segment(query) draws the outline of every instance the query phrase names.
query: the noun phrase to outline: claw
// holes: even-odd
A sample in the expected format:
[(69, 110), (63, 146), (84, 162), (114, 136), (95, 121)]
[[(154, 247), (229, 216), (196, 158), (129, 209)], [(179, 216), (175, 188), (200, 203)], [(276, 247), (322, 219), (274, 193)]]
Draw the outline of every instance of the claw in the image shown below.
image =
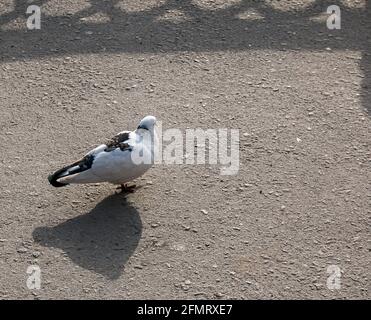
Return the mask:
[(127, 184), (122, 184), (115, 190), (122, 190), (118, 193), (131, 193), (135, 192), (136, 185), (135, 184), (133, 185), (128, 186)]

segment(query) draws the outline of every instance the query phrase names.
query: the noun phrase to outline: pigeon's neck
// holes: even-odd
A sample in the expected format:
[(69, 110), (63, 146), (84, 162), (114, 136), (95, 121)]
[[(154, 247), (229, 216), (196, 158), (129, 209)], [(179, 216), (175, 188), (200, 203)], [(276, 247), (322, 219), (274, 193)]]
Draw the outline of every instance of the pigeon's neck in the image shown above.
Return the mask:
[(144, 135), (148, 134), (153, 135), (154, 133), (154, 129), (147, 129), (139, 128), (134, 131), (139, 135)]
[(143, 137), (148, 136), (152, 137), (155, 141), (158, 140), (158, 134), (156, 129), (154, 128), (147, 130), (149, 129), (145, 129), (139, 128), (141, 129), (137, 129), (135, 132), (137, 135)]

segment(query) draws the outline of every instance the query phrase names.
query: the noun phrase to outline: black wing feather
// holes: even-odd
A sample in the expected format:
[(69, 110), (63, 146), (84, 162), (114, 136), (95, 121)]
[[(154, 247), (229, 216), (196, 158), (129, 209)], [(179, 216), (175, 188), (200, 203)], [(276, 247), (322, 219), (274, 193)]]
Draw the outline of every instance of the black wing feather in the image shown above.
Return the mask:
[(110, 152), (118, 148), (122, 149), (120, 150), (122, 151), (126, 150), (131, 149), (130, 145), (127, 143), (126, 142), (129, 138), (129, 136), (130, 132), (125, 132), (118, 134), (109, 140), (106, 144), (105, 152)]

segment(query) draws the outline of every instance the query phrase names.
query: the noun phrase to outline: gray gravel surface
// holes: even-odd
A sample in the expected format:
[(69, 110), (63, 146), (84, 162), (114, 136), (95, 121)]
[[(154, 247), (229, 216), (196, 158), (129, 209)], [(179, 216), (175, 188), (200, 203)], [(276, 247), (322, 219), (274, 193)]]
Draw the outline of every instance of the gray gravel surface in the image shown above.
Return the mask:
[[(370, 298), (370, 227), (371, 5), (370, 1), (275, 1), (199, 0), (189, 1), (49, 0), (32, 1), (42, 5), (42, 30), (26, 30), (27, 1), (3, 0), (0, 5), (0, 136), (1, 140), (0, 227), (0, 299), (36, 299), (132, 299), (276, 298), (343, 299)], [(49, 173), (76, 159), (98, 143), (124, 129), (132, 129), (145, 114), (154, 114), (166, 128), (234, 128), (240, 130), (240, 170), (236, 176), (220, 176), (218, 167), (205, 165), (156, 165), (136, 183), (142, 187), (129, 196), (115, 195), (115, 187), (107, 184), (53, 188), (46, 181)], [(342, 30), (326, 29), (326, 7), (338, 3), (342, 10)], [(29, 290), (26, 285), (27, 267), (38, 264), (42, 274), (41, 290)], [(341, 289), (329, 290), (326, 283), (330, 264), (341, 268)]]

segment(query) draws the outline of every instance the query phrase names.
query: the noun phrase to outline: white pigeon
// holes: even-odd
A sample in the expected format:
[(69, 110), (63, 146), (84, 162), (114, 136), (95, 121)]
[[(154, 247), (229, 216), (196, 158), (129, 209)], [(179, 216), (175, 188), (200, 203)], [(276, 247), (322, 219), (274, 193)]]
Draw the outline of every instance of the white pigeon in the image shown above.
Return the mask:
[(115, 136), (106, 143), (100, 145), (89, 152), (80, 160), (60, 169), (48, 177), (49, 182), (55, 187), (62, 187), (71, 184), (78, 184), (107, 182), (121, 185), (122, 191), (131, 191), (133, 187), (128, 187), (126, 183), (139, 177), (145, 173), (153, 165), (154, 149), (159, 140), (155, 128), (156, 118), (153, 116), (146, 116), (140, 121), (139, 125), (135, 131), (122, 131)]

